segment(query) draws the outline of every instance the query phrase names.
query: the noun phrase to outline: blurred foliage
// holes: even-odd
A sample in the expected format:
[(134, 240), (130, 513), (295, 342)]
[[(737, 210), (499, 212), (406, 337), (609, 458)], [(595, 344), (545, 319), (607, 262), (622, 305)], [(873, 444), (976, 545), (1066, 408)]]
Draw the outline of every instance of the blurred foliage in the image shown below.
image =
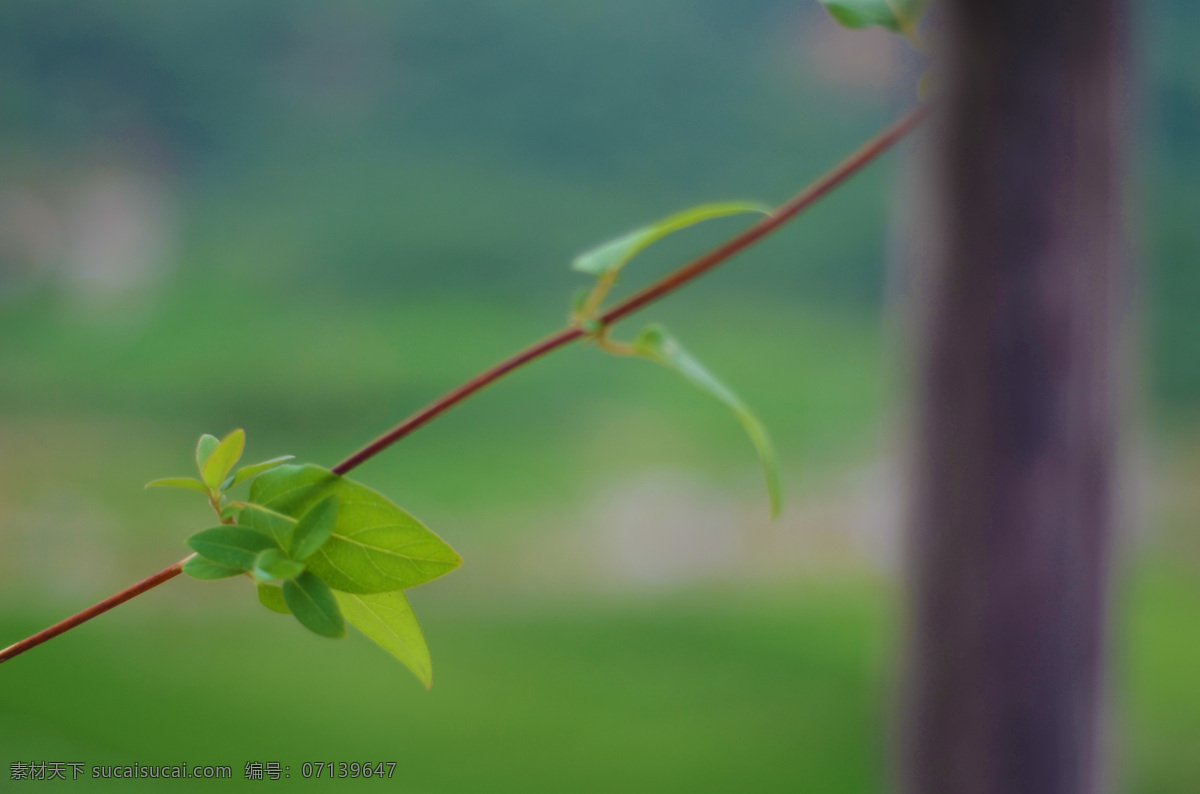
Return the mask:
[[(0, 8), (0, 129), (12, 157), (3, 168), (10, 178), (79, 165), (80, 153), (98, 150), (170, 172), (179, 179), (189, 209), (183, 267), (206, 276), (289, 291), (305, 285), (369, 294), (429, 289), (543, 298), (573, 283), (554, 266), (618, 230), (713, 195), (779, 201), (842, 156), (850, 142), (886, 118), (875, 96), (845, 99), (812, 83), (796, 60), (804, 21), (822, 12), (772, 0), (745, 4), (622, 1), (584, 10), (553, 3), (439, 2), (320, 4), (266, 0), (250, 3), (184, 1), (166, 6), (154, 2), (62, 3), (15, 2)], [(868, 301), (878, 295), (881, 241), (839, 212), (838, 223), (787, 257), (762, 258), (776, 289)], [(881, 223), (882, 198), (861, 190), (844, 204)]]
[(1147, 201), (1143, 219), (1148, 269), (1147, 316), (1150, 336), (1147, 345), (1152, 354), (1153, 393), (1163, 401), (1172, 415), (1186, 410), (1189, 414), (1200, 407), (1200, 284), (1200, 140), (1200, 60), (1194, 56), (1194, 40), (1200, 28), (1200, 7), (1188, 0), (1154, 0), (1141, 18), (1140, 52), (1146, 56), (1147, 66), (1142, 79), (1149, 90), (1139, 108), (1146, 115), (1131, 121), (1139, 147), (1135, 163), (1147, 176), (1136, 197)]

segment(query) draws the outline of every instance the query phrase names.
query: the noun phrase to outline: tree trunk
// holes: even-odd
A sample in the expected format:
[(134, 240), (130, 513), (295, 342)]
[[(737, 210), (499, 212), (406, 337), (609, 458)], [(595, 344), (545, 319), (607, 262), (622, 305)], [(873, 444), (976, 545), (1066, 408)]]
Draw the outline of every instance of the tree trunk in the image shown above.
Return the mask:
[(1115, 461), (1120, 389), (1117, 355), (1122, 298), (1120, 95), (1127, 18), (1123, 0), (946, 0), (940, 69), (943, 89), (930, 165), (934, 196), (919, 384), (910, 536), (915, 577), (910, 675), (905, 712), (902, 790), (916, 794), (1074, 794), (1102, 789), (1107, 558), (1114, 522)]

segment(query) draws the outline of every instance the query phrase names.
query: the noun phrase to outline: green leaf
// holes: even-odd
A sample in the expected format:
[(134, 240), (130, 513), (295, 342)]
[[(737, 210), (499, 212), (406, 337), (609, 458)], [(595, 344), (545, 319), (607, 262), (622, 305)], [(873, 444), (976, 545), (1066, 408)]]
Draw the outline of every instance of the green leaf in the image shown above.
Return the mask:
[(165, 478), (152, 481), (146, 484), (145, 488), (162, 487), (186, 489), (197, 491), (207, 496), (209, 492), (206, 486), (201, 482), (194, 478)]
[(244, 430), (238, 429), (232, 432), (218, 444), (206, 461), (202, 469), (202, 476), (204, 481), (210, 488), (215, 490), (221, 487), (228, 474), (241, 456), (245, 441)]
[(759, 213), (770, 215), (772, 210), (764, 205), (746, 202), (730, 202), (700, 205), (680, 212), (603, 244), (580, 255), (573, 260), (572, 268), (577, 271), (600, 276), (618, 271), (638, 253), (653, 243), (675, 232), (709, 219), (747, 213)]
[(188, 546), (208, 559), (221, 565), (245, 571), (253, 568), (259, 553), (275, 546), (274, 539), (257, 530), (238, 525), (222, 525), (195, 533), (187, 539)]
[(914, 25), (924, 8), (925, 0), (820, 0), (832, 17), (839, 23), (846, 27), (855, 29), (873, 26), (880, 26), (895, 32), (903, 32)]
[(229, 486), (231, 487), (269, 470), (287, 461), (291, 460), (295, 457), (291, 455), (284, 455), (259, 463), (246, 466), (240, 469), (235, 473)]
[(277, 548), (273, 547), (264, 550), (258, 554), (251, 574), (259, 581), (274, 581), (291, 579), (301, 574), (305, 569), (304, 564), (289, 558)]
[(259, 582), (257, 586), (257, 592), (260, 603), (264, 606), (273, 611), (283, 614), (292, 614), (285, 600), (282, 587)]
[(405, 595), (400, 591), (362, 595), (334, 592), (347, 621), (406, 665), (428, 689), (432, 684), (432, 669), (429, 651), (420, 625)]
[(225, 505), (220, 512), (220, 518), (224, 520), (232, 518), (236, 519), (243, 509), (243, 505), (234, 503), (234, 504)]
[(274, 538), (278, 546), (282, 549), (290, 548), (292, 535), (297, 520), (291, 517), (252, 502), (234, 502), (244, 508), (238, 523), (255, 529)]
[(200, 580), (210, 580), (226, 578), (241, 574), (245, 570), (219, 564), (199, 555), (194, 555), (187, 559), (182, 567), (183, 573)]
[(196, 459), (198, 471), (203, 473), (204, 467), (213, 452), (219, 446), (220, 440), (210, 434), (205, 434), (200, 437), (196, 451)]
[[(458, 567), (463, 560), (452, 548), (415, 518), (374, 490), (315, 465), (283, 465), (256, 478), (251, 486), (250, 501), (278, 514), (300, 519), (322, 499), (337, 495), (338, 507), (332, 535), (307, 561), (307, 568), (337, 590), (354, 593), (376, 593), (408, 588), (438, 577)], [(243, 524), (273, 534), (282, 548), (291, 549), (292, 529), (271, 512), (249, 508), (242, 515)]]
[(320, 500), (300, 518), (292, 532), (292, 542), (287, 548), (293, 559), (305, 560), (313, 556), (334, 532), (334, 526), (337, 520), (337, 495)]
[(756, 448), (764, 469), (772, 517), (778, 515), (781, 503), (778, 469), (775, 453), (766, 429), (761, 422), (733, 391), (716, 378), (659, 325), (652, 325), (644, 329), (632, 344), (639, 355), (674, 370), (699, 388), (722, 402), (731, 409)]
[(345, 635), (345, 623), (332, 590), (323, 581), (310, 571), (305, 571), (296, 578), (286, 581), (283, 586), (283, 593), (286, 604), (302, 625), (320, 635), (330, 637), (340, 637)]
[(332, 535), (335, 525), (338, 509), (338, 497), (334, 495), (322, 500), (307, 511), (298, 521), (293, 529), (289, 549), (291, 556), (297, 560), (305, 560), (314, 554)]

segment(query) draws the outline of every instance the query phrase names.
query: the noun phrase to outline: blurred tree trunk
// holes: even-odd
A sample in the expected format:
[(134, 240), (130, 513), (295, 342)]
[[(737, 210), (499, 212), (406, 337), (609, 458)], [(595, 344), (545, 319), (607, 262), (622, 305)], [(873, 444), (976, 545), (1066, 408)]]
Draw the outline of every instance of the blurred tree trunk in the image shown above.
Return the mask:
[(1114, 524), (1114, 476), (1120, 388), (1117, 356), (1121, 298), (1121, 97), (1127, 20), (1123, 0), (945, 0), (941, 66), (944, 90), (929, 165), (934, 194), (918, 395), (916, 457), (910, 531), (915, 576), (910, 678), (905, 709), (903, 790), (912, 794), (1035, 794), (1090, 792), (1103, 789), (1104, 662), (1107, 555)]

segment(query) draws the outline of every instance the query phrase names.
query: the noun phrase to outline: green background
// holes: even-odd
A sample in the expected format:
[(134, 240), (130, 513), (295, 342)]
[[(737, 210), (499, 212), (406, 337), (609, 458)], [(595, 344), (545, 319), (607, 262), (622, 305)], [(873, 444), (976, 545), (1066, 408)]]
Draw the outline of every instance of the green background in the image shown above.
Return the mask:
[[(146, 2), (6, 2), (0, 10), (0, 645), (18, 639), (184, 556), (183, 538), (209, 521), (196, 495), (142, 490), (148, 479), (189, 473), (196, 436), (246, 428), (249, 461), (286, 453), (329, 466), (433, 397), (564, 323), (570, 293), (586, 281), (566, 267), (576, 253), (640, 224), (701, 201), (785, 199), (912, 103), (919, 64), (884, 33), (840, 33), (815, 2), (626, 0), (587, 6), (549, 2)], [(891, 155), (738, 260), (624, 325), (660, 320), (760, 413), (780, 448), (787, 505), (771, 523), (753, 450), (725, 409), (664, 370), (574, 346), (532, 365), (433, 423), (355, 473), (423, 519), (466, 557), (461, 571), (409, 592), (432, 647), (435, 686), (429, 691), (363, 637), (325, 641), (259, 606), (248, 581), (176, 581), (0, 668), (0, 788), (14, 761), (231, 764), (239, 781), (247, 761), (287, 763), (296, 788), (303, 761), (397, 761), (394, 779), (355, 784), (393, 791), (881, 791), (892, 766), (905, 619), (899, 519), (905, 431), (905, 306), (889, 250), (897, 229), (887, 210), (907, 205), (901, 158)], [(1193, 792), (1200, 783), (1200, 531), (1200, 423), (1200, 268), (1200, 63), (1192, 53), (1200, 12), (1190, 1), (1140, 3), (1134, 195), (1140, 231), (1136, 411), (1128, 436), (1131, 513), (1121, 539), (1113, 603), (1113, 769), (1123, 792)], [(621, 291), (632, 289), (742, 227), (740, 218), (714, 221), (655, 246), (628, 268)], [(228, 787), (229, 783), (78, 782), (93, 789)]]

